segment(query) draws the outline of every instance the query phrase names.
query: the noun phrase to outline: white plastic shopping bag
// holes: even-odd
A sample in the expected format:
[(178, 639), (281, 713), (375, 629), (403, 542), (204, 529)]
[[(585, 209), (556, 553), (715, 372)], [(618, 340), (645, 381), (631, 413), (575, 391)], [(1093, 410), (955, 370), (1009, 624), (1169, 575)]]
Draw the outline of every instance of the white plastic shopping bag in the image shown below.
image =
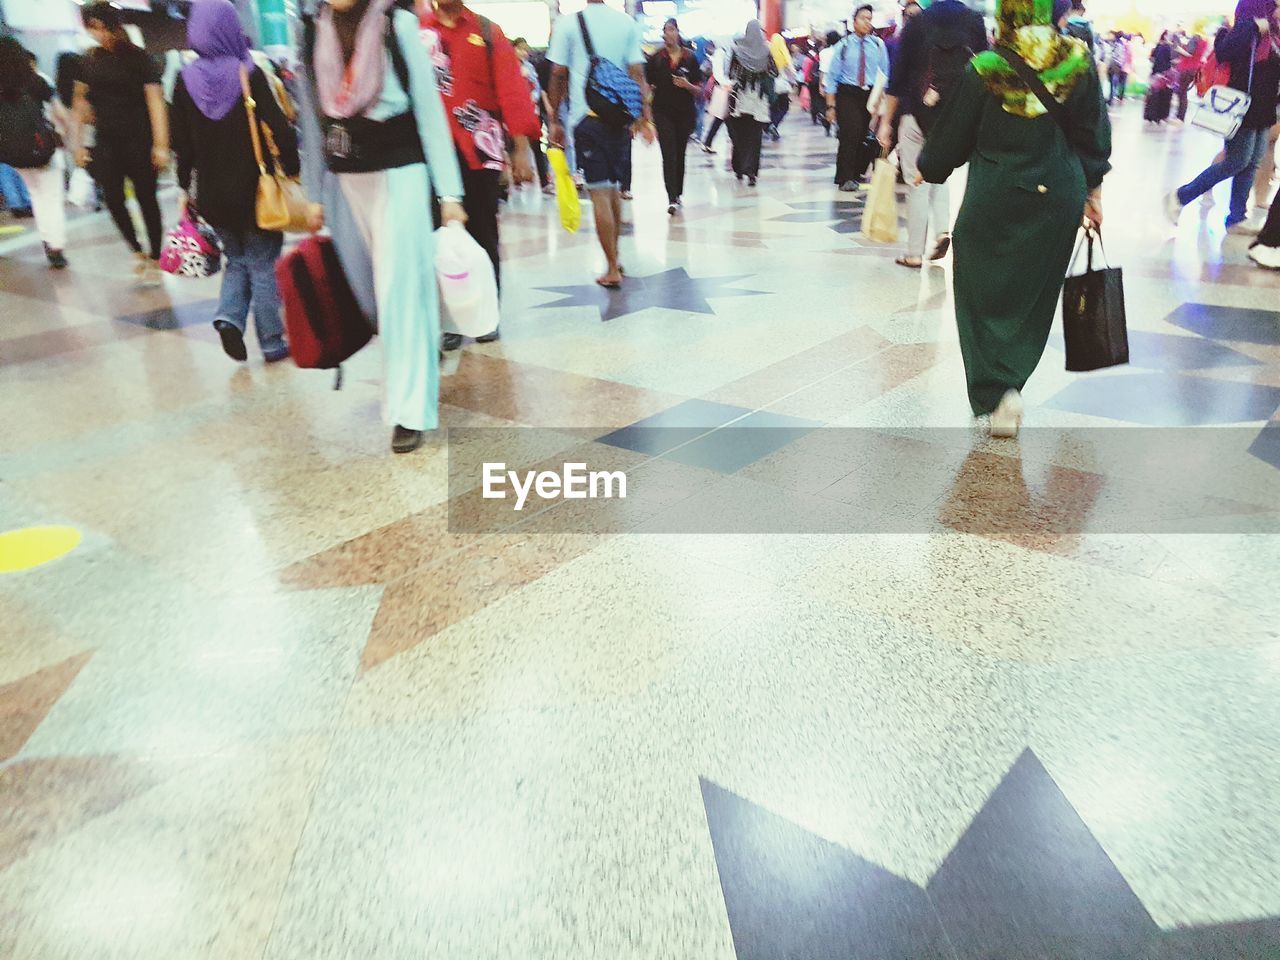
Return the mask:
[(474, 338), (486, 335), (497, 329), (499, 322), (499, 303), (497, 285), (492, 262), (487, 254), (460, 223), (452, 223), (437, 230), (435, 267), (441, 296), (443, 330)]

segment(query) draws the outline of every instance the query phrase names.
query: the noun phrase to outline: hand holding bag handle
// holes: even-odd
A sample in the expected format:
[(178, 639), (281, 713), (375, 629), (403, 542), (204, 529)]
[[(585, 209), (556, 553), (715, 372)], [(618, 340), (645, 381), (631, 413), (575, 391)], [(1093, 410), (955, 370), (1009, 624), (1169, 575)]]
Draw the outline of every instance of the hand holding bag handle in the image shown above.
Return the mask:
[(256, 219), (258, 227), (265, 231), (307, 232), (311, 208), (298, 179), (284, 176), (278, 148), (268, 125), (262, 125), (272, 157), (272, 170), (268, 172), (263, 154), (256, 111), (256, 102), (251, 94), (249, 73), (246, 67), (241, 67), (240, 77), (255, 159), (260, 172), (256, 201)]

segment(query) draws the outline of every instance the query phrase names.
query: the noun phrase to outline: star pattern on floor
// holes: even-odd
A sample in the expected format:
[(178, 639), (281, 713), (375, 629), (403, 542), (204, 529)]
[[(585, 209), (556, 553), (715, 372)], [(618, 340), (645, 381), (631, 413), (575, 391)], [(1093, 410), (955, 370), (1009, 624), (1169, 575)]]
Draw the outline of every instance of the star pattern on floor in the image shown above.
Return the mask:
[(1280, 951), (1280, 917), (1163, 931), (1094, 835), (1033, 752), (1027, 748), (1017, 759), (925, 886), (921, 886), (753, 804), (704, 779), (703, 801), (738, 960), (763, 960), (780, 956), (918, 958), (1060, 957), (1074, 960), (1233, 957), (1243, 960), (1267, 960)]
[(716, 314), (708, 300), (723, 297), (763, 296), (765, 291), (746, 289), (733, 289), (732, 285), (750, 278), (750, 274), (705, 278), (692, 278), (683, 267), (679, 267), (646, 276), (627, 276), (620, 289), (608, 290), (596, 284), (572, 285), (534, 288), (538, 291), (560, 295), (558, 299), (539, 305), (539, 309), (556, 309), (584, 306), (597, 308), (602, 321), (610, 321), (651, 308), (661, 308), (708, 315)]

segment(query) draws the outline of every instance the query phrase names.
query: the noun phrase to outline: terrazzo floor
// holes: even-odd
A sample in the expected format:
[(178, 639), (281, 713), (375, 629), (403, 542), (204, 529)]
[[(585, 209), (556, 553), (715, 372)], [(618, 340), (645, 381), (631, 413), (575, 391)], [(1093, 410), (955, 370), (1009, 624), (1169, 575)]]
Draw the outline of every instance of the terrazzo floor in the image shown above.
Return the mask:
[[(503, 340), (464, 348), (440, 392), (444, 429), (416, 454), (393, 458), (381, 419), (378, 342), (350, 363), (342, 392), (325, 373), (228, 361), (210, 327), (218, 282), (168, 279), (159, 291), (130, 288), (124, 251), (103, 214), (75, 219), (66, 273), (50, 274), (31, 235), (0, 239), (0, 531), (58, 523), (84, 538), (61, 560), (0, 577), (0, 957), (16, 960), (408, 960), (615, 960), (1280, 958), (1280, 276), (1255, 269), (1221, 224), (1225, 201), (1191, 207), (1176, 234), (1160, 216), (1161, 193), (1211, 159), (1217, 146), (1195, 130), (1145, 130), (1136, 103), (1116, 112), (1116, 170), (1106, 185), (1107, 254), (1125, 269), (1133, 363), (1089, 376), (1064, 373), (1059, 332), (1027, 390), (1027, 432), (1020, 444), (987, 441), (969, 424), (946, 265), (910, 273), (857, 234), (861, 203), (829, 185), (834, 142), (793, 112), (755, 190), (735, 184), (722, 159), (691, 151), (685, 213), (667, 217), (656, 148), (641, 147), (623, 254), (631, 280), (615, 295), (592, 285), (602, 263), (590, 232), (563, 233), (551, 198), (519, 192), (505, 208)], [(632, 499), (558, 504), (518, 514), (483, 500), (476, 465), (496, 450), (522, 465), (580, 459), (634, 478)]]

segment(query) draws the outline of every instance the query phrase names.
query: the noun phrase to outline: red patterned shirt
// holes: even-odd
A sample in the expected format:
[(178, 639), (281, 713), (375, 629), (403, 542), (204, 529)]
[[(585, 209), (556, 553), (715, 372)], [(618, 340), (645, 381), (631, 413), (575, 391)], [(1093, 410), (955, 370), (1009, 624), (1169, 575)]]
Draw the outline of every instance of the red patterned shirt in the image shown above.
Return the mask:
[(422, 38), (434, 62), (437, 82), (449, 119), (453, 138), (461, 156), (471, 169), (502, 170), (505, 164), (506, 133), (534, 139), (541, 136), (541, 122), (533, 107), (529, 86), (512, 46), (496, 23), (489, 24), (491, 46), (485, 44), (485, 32), (477, 15), (466, 7), (453, 27), (446, 27), (433, 9), (427, 8), (420, 16)]

